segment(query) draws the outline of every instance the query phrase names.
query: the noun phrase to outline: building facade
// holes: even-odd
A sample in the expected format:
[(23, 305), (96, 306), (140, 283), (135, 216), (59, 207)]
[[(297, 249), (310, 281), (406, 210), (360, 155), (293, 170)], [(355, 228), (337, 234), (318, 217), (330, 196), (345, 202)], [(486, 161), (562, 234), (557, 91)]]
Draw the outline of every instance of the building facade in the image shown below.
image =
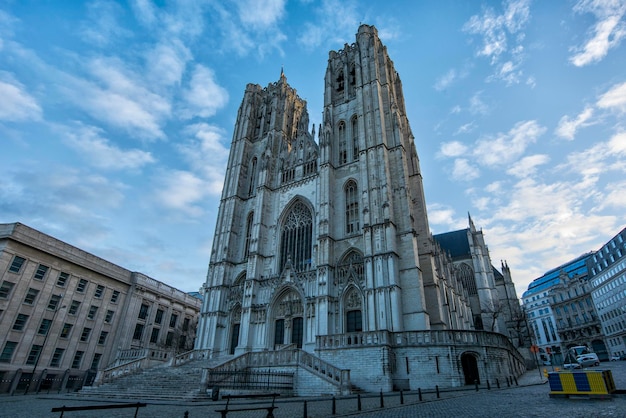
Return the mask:
[[(330, 54), (325, 79), (323, 121), (316, 131), (315, 125), (310, 131), (307, 106), (281, 72), (279, 80), (265, 87), (248, 84), (237, 116), (216, 226), (196, 346), (216, 359), (290, 349), (299, 350), (343, 371), (351, 370), (351, 382), (365, 389), (389, 390), (393, 387), (415, 387), (427, 378), (451, 387), (496, 374), (517, 374), (523, 367), (519, 354), (506, 337), (506, 321), (492, 320), (500, 297), (485, 244), (480, 243), (484, 256), (471, 265), (474, 305), (457, 269), (430, 234), (418, 155), (406, 112), (400, 79), (374, 26), (361, 25), (354, 43)], [(498, 341), (493, 351), (481, 342), (488, 334)], [(448, 338), (466, 341), (454, 348)], [(483, 331), (487, 322), (492, 332)]]
[(590, 273), (591, 293), (607, 344), (608, 355), (626, 355), (626, 228), (623, 229), (603, 246), (591, 257), (587, 261), (587, 267)]
[(92, 381), (97, 371), (109, 365), (119, 357), (145, 356), (149, 350), (162, 360), (176, 349), (191, 349), (201, 300), (139, 273), (132, 272), (20, 223), (0, 224), (0, 383), (0, 392), (35, 391), (51, 389), (76, 389)]

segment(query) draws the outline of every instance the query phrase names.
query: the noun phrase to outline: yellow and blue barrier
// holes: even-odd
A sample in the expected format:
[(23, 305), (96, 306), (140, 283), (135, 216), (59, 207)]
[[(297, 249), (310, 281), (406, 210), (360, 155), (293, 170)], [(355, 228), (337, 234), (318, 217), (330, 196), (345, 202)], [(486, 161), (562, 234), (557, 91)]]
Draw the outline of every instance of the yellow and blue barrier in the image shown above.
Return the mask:
[(610, 396), (616, 389), (611, 370), (585, 370), (581, 371), (569, 371), (553, 372), (549, 373), (548, 378), (551, 390), (550, 395), (552, 397), (556, 395), (585, 395), (603, 397)]

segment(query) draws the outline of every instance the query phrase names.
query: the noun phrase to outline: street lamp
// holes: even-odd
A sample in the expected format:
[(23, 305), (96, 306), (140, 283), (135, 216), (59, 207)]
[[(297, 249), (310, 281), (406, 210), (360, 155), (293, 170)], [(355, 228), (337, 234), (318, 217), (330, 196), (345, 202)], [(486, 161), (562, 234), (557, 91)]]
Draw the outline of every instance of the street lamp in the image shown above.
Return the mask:
[[(24, 393), (25, 395), (28, 394), (29, 389), (31, 385), (32, 381), (35, 376), (36, 370), (40, 359), (45, 350), (47, 340), (52, 331), (54, 324), (55, 319), (59, 310), (67, 307), (64, 305), (62, 306), (57, 306), (54, 311), (51, 321), (50, 326), (45, 335), (41, 350), (35, 361), (32, 374), (30, 377)], [(56, 295), (62, 299), (63, 295)]]

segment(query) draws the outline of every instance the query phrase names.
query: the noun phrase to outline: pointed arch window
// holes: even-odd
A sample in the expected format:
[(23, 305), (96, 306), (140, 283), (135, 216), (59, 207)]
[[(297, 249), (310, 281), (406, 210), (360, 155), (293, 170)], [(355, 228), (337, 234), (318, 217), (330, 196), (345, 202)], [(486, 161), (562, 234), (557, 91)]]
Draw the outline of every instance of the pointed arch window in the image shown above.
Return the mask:
[(359, 219), (358, 191), (356, 181), (350, 180), (345, 187), (346, 215), (346, 234), (351, 234), (356, 233), (360, 230)]
[(348, 159), (347, 153), (346, 132), (346, 126), (344, 121), (341, 121), (338, 126), (339, 142), (339, 164), (343, 164), (347, 163)]
[(245, 243), (244, 254), (244, 259), (247, 259), (249, 255), (251, 239), (252, 237), (252, 232), (253, 218), (254, 212), (251, 212), (248, 216), (247, 220), (246, 229)]
[(353, 161), (357, 160), (359, 156), (358, 133), (358, 121), (357, 116), (354, 116), (351, 121), (352, 144), (352, 157)]
[(306, 205), (299, 201), (289, 210), (281, 230), (280, 265), (281, 269), (285, 267), (287, 261), (290, 261), (293, 268), (297, 271), (305, 271), (310, 269), (312, 262), (312, 228), (313, 222), (311, 212)]
[(459, 277), (463, 286), (467, 291), (469, 295), (477, 295), (477, 290), (476, 283), (473, 270), (468, 264), (462, 263), (459, 267), (458, 273), (458, 277)]
[(255, 156), (252, 160), (249, 178), (249, 185), (248, 196), (253, 196), (255, 192), (256, 180), (256, 175), (257, 159)]

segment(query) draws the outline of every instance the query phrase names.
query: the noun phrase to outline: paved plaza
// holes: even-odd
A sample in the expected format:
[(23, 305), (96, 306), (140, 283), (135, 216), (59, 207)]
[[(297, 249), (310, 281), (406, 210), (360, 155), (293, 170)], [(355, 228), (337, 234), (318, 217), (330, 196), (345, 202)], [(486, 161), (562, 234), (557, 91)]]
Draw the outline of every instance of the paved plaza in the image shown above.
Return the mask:
[[(626, 395), (614, 395), (611, 399), (565, 398), (553, 398), (549, 396), (550, 388), (542, 374), (537, 369), (528, 372), (515, 383), (500, 382), (499, 390), (492, 382), (490, 391), (482, 385), (477, 392), (474, 387), (456, 391), (441, 391), (439, 399), (433, 391), (422, 391), (422, 401), (417, 392), (403, 393), (404, 404), (400, 403), (400, 393), (384, 394), (382, 408), (379, 394), (361, 395), (361, 411), (358, 411), (358, 399), (354, 396), (336, 398), (334, 416), (332, 398), (307, 399), (307, 417), (440, 417), (563, 417), (572, 418), (615, 417), (626, 418)], [(0, 397), (0, 417), (59, 417), (61, 413), (51, 413), (52, 407), (112, 404), (101, 399), (85, 399), (72, 394), (66, 395), (41, 394), (6, 396)], [(162, 418), (178, 417), (203, 418), (221, 417), (216, 410), (224, 408), (224, 401), (210, 402), (165, 402), (145, 401), (148, 405), (138, 411), (137, 417)], [(296, 418), (304, 416), (304, 398), (290, 398), (277, 401), (278, 408), (274, 412), (275, 418)], [(113, 409), (115, 410), (81, 412), (66, 412), (64, 418), (92, 417), (134, 417), (135, 409)], [(626, 361), (600, 364), (602, 365), (591, 370), (611, 370), (617, 389), (626, 389)], [(248, 411), (228, 414), (232, 418), (264, 418), (267, 411)], [(256, 401), (247, 406), (262, 406), (268, 403)]]

